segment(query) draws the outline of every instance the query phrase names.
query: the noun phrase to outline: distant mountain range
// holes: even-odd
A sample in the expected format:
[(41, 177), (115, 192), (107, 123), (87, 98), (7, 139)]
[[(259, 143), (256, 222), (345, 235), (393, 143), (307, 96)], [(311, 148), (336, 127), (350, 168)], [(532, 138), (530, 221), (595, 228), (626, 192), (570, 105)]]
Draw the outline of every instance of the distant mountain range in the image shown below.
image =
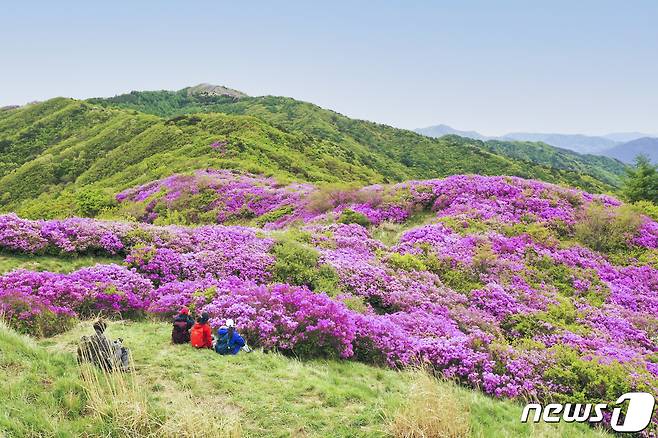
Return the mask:
[(443, 124), (414, 130), (420, 134), (432, 137), (440, 137), (444, 135), (456, 135), (483, 141), (492, 140), (541, 142), (553, 146), (571, 150), (583, 154), (595, 154), (615, 158), (627, 163), (631, 163), (637, 155), (642, 154), (646, 155), (654, 162), (658, 163), (658, 135), (635, 132), (612, 133), (601, 136), (591, 136), (579, 134), (541, 133), (516, 132), (507, 134), (499, 137), (486, 136), (474, 131), (464, 131), (458, 130), (446, 125)]
[(416, 129), (415, 132), (426, 136), (431, 137), (437, 138), (446, 135), (457, 135), (463, 137), (475, 139), (480, 140), (486, 140), (495, 138), (493, 137), (488, 137), (480, 134), (474, 131), (463, 131), (455, 129), (447, 125), (442, 124), (438, 125), (428, 127)]
[(637, 156), (641, 154), (648, 156), (651, 161), (658, 164), (658, 138), (652, 137), (643, 137), (624, 143), (618, 145), (610, 149), (605, 151), (605, 155), (619, 160), (625, 162), (632, 162), (635, 158)]

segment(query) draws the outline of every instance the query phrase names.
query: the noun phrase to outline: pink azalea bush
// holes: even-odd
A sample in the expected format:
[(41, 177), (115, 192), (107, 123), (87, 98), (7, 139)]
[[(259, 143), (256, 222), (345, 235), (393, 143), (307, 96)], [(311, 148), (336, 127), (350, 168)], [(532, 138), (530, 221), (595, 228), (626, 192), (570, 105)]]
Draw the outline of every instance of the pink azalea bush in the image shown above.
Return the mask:
[[(91, 316), (98, 313), (130, 315), (146, 310), (153, 288), (152, 283), (133, 271), (117, 265), (98, 265), (93, 267), (81, 269), (70, 274), (63, 274), (22, 270), (13, 271), (0, 277), (0, 312), (23, 329), (28, 330), (31, 325), (40, 323), (40, 319), (53, 319), (57, 321), (59, 317)], [(66, 328), (54, 326), (48, 329), (51, 334)]]

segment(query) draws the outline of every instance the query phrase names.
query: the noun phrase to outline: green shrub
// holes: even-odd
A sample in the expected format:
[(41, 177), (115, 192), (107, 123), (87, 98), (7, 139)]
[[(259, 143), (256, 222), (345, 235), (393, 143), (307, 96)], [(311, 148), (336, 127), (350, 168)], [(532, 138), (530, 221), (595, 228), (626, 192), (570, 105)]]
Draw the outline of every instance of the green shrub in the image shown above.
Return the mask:
[(466, 219), (448, 216), (445, 216), (438, 219), (438, 222), (442, 223), (453, 231), (462, 235), (469, 235), (488, 232), (496, 224), (482, 222), (482, 220), (471, 218)]
[(377, 200), (372, 197), (376, 196), (376, 192), (369, 192), (361, 190), (354, 183), (341, 183), (323, 184), (310, 196), (309, 209), (314, 212), (319, 213), (323, 213), (332, 209), (342, 204), (359, 203), (369, 203), (376, 206)]
[(639, 382), (643, 379), (632, 379), (632, 374), (646, 374), (646, 370), (634, 369), (632, 365), (619, 363), (615, 361), (609, 364), (602, 364), (595, 358), (591, 360), (583, 360), (577, 351), (564, 346), (552, 348), (554, 355), (552, 365), (545, 371), (543, 376), (546, 381), (551, 382), (567, 389), (563, 391), (550, 393), (550, 398), (557, 402), (571, 402), (576, 401), (590, 403), (608, 403), (617, 399), (620, 394), (636, 390), (648, 390), (648, 388), (642, 388), (642, 383), (638, 389), (633, 381)]
[(628, 248), (628, 241), (637, 233), (642, 221), (641, 215), (630, 206), (624, 206), (614, 210), (603, 206), (597, 203), (592, 203), (584, 213), (584, 217), (575, 225), (575, 236), (578, 241), (591, 248), (597, 251), (608, 252), (612, 252)]
[(77, 192), (75, 196), (75, 203), (78, 213), (83, 216), (90, 217), (96, 217), (101, 211), (109, 209), (117, 205), (114, 198), (101, 190), (88, 188)]
[(539, 335), (543, 335), (552, 333), (556, 331), (565, 330), (575, 333), (585, 334), (588, 330), (582, 325), (578, 324), (578, 321), (582, 316), (577, 310), (571, 300), (563, 299), (557, 304), (549, 305), (546, 311), (527, 314), (516, 314), (508, 315), (501, 324), (501, 328), (507, 332), (511, 340), (515, 341), (519, 339), (532, 339)]
[(397, 269), (401, 269), (407, 271), (422, 271), (427, 269), (426, 265), (423, 262), (419, 257), (412, 254), (407, 254), (393, 253), (389, 259), (389, 264), (393, 267)]
[(470, 268), (457, 265), (449, 258), (440, 259), (435, 254), (431, 253), (429, 248), (425, 247), (423, 256), (420, 259), (428, 271), (432, 272), (438, 275), (444, 284), (454, 290), (462, 293), (466, 293), (472, 290), (484, 287), (485, 285), (480, 279), (479, 274), (474, 270)]
[(184, 213), (176, 210), (165, 210), (163, 213), (159, 214), (153, 222), (154, 225), (164, 226), (167, 225), (190, 225), (188, 220)]
[(341, 214), (338, 220), (339, 223), (348, 224), (358, 224), (366, 227), (370, 225), (370, 222), (367, 217), (363, 214), (350, 209), (344, 209)]
[(268, 212), (258, 217), (256, 220), (257, 225), (261, 226), (261, 227), (268, 223), (274, 222), (281, 218), (294, 212), (294, 207), (290, 206), (291, 205), (287, 205)]
[[(341, 298), (341, 301), (345, 304), (347, 308), (358, 313), (365, 313), (368, 308), (366, 301), (363, 297), (359, 296), (352, 295), (348, 295)], [(658, 353), (656, 356), (658, 357)]]
[(276, 259), (272, 268), (273, 280), (280, 282), (309, 287), (312, 290), (325, 292), (331, 295), (335, 295), (339, 290), (339, 279), (337, 273), (330, 265), (319, 265), (319, 254), (315, 249), (294, 240), (288, 239), (283, 239), (275, 243), (272, 250)]
[(505, 332), (509, 334), (510, 341), (518, 342), (519, 340), (532, 339), (539, 335), (548, 333), (549, 331), (545, 325), (543, 320), (534, 314), (510, 314), (501, 323), (501, 327)]
[(490, 244), (478, 246), (473, 257), (472, 261), (472, 265), (475, 272), (481, 274), (486, 274), (495, 266), (497, 261), (497, 257), (492, 248)]
[(631, 202), (635, 202), (643, 200), (650, 201), (654, 203), (658, 203), (658, 165), (652, 164), (646, 156), (637, 156), (635, 166), (627, 171), (627, 176), (624, 182), (623, 194), (626, 199)]
[(124, 243), (126, 247), (135, 247), (141, 245), (148, 244), (152, 243), (154, 239), (153, 235), (146, 230), (142, 228), (137, 227), (132, 230), (128, 231), (125, 235), (125, 239)]
[[(70, 316), (62, 314), (56, 314), (42, 305), (24, 297), (5, 295), (0, 303), (12, 309), (12, 315), (3, 315), (8, 325), (20, 333), (27, 334), (37, 337), (50, 337), (70, 330), (77, 323), (76, 319)], [(19, 317), (22, 315), (30, 315), (27, 317)]]
[(655, 221), (658, 221), (658, 205), (650, 201), (644, 200), (640, 200), (642, 201), (635, 202), (633, 205), (637, 210), (643, 214), (647, 215)]

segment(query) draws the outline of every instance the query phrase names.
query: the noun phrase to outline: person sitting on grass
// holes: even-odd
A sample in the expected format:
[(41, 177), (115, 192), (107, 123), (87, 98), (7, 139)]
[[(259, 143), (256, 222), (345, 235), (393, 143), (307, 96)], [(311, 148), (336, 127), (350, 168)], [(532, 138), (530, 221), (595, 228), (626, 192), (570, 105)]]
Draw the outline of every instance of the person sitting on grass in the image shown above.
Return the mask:
[(110, 371), (114, 370), (125, 371), (129, 371), (129, 350), (123, 346), (123, 340), (119, 339), (112, 343), (105, 334), (107, 324), (101, 318), (93, 324), (95, 334), (89, 337), (83, 336), (78, 347), (78, 363), (90, 362), (105, 371)]
[(178, 314), (174, 319), (172, 333), (172, 343), (177, 344), (185, 344), (190, 342), (190, 330), (194, 324), (194, 320), (189, 314), (189, 310), (187, 307), (183, 307)]
[(247, 349), (245, 341), (238, 333), (235, 328), (235, 322), (231, 319), (227, 319), (226, 324), (219, 329), (217, 333), (218, 337), (215, 347), (215, 351), (219, 354), (224, 355), (236, 355), (244, 347)]
[(208, 313), (204, 312), (197, 320), (195, 324), (192, 328), (190, 336), (190, 341), (193, 347), (198, 348), (205, 348), (212, 349), (212, 334), (211, 329), (209, 323), (209, 317)]
[(111, 371), (112, 367), (113, 349), (109, 339), (104, 335), (107, 325), (103, 320), (98, 320), (93, 325), (95, 334), (91, 336), (83, 336), (78, 347), (78, 363), (91, 363), (103, 370), (107, 371)]

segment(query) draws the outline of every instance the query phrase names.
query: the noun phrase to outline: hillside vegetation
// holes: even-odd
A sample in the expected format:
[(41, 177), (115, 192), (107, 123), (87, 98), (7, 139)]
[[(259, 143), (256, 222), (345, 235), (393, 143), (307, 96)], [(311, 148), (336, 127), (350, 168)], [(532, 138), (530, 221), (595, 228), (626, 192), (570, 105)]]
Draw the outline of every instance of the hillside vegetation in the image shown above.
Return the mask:
[[(229, 168), (276, 176), (282, 180), (373, 183), (442, 176), (458, 173), (475, 173), (487, 175), (510, 174), (567, 184), (598, 192), (612, 190), (614, 181), (585, 173), (575, 167), (552, 167), (494, 154), (466, 139), (456, 138), (434, 140), (410, 132), (368, 122), (353, 120), (313, 105), (285, 98), (233, 98), (206, 96), (212, 103), (211, 107), (185, 101), (194, 95), (166, 92), (144, 92), (136, 96), (157, 96), (156, 102), (138, 100), (139, 105), (122, 104), (120, 98), (87, 102), (60, 98), (19, 108), (0, 111), (0, 208), (5, 211), (15, 211), (27, 217), (65, 217), (74, 214), (92, 216), (97, 212), (86, 207), (90, 203), (103, 204), (102, 208), (111, 208), (113, 196), (125, 188), (180, 172), (204, 168)], [(172, 97), (171, 101), (158, 98), (162, 96)], [(187, 114), (201, 109), (205, 113)]]
[[(485, 143), (452, 136), (434, 140), (407, 131), (351, 119), (307, 103), (276, 97), (251, 98), (229, 89), (205, 85), (176, 92), (144, 92), (87, 101), (60, 98), (0, 112), (0, 208), (9, 214), (0, 214), (0, 314), (11, 328), (0, 327), (0, 375), (8, 382), (0, 392), (0, 429), (17, 436), (54, 435), (58, 429), (69, 435), (120, 436), (130, 428), (139, 436), (170, 436), (182, 428), (202, 437), (221, 430), (221, 435), (374, 436), (431, 436), (449, 428), (454, 436), (570, 435), (594, 431), (564, 424), (536, 428), (518, 423), (518, 407), (526, 401), (612, 404), (621, 394), (632, 391), (658, 392), (658, 212), (644, 189), (656, 176), (655, 167), (637, 167), (627, 187), (639, 202), (627, 205), (605, 192), (613, 189), (615, 167), (535, 144)], [(195, 315), (207, 312), (215, 329), (231, 318), (256, 352), (231, 358), (168, 345), (168, 321), (184, 305)], [(100, 315), (113, 320), (112, 336), (122, 336), (134, 351), (136, 373), (108, 377), (74, 363), (72, 351), (87, 321)], [(187, 423), (201, 411), (211, 413), (200, 423)], [(30, 341), (15, 332), (32, 335), (39, 341)], [(656, 418), (648, 431), (658, 430)]]
[[(327, 191), (308, 184), (281, 185), (274, 179), (233, 172), (206, 170), (199, 174), (175, 176), (124, 191), (116, 201), (142, 213), (129, 222), (73, 218), (64, 220), (30, 221), (11, 215), (0, 216), (0, 247), (7, 255), (111, 257), (113, 263), (82, 267), (71, 272), (38, 272), (18, 269), (0, 276), (0, 311), (16, 329), (41, 336), (53, 336), (75, 326), (77, 320), (101, 313), (118, 318), (171, 317), (183, 304), (196, 313), (207, 311), (215, 328), (231, 317), (252, 345), (299, 359), (348, 361), (401, 370), (423, 363), (430, 371), (500, 399), (612, 403), (623, 392), (658, 390), (658, 296), (658, 224), (635, 208), (613, 198), (514, 177), (454, 176), (450, 178)], [(159, 222), (230, 223), (197, 227), (152, 225)]]
[(554, 168), (568, 170), (575, 170), (584, 174), (592, 176), (612, 186), (619, 187), (627, 169), (626, 165), (612, 158), (598, 155), (582, 154), (568, 150), (551, 146), (544, 143), (532, 142), (490, 140), (482, 143), (484, 148), (504, 156), (542, 164)]
[(27, 217), (66, 217), (74, 214), (87, 216), (94, 215), (84, 204), (105, 202), (104, 209), (112, 206), (111, 198), (125, 188), (180, 172), (204, 168), (236, 169), (276, 176), (283, 181), (380, 183), (447, 176), (452, 174), (513, 175), (569, 185), (595, 192), (610, 192), (618, 189), (624, 166), (613, 160), (581, 155), (539, 144), (504, 142), (484, 143), (456, 136), (433, 139), (412, 132), (370, 122), (352, 119), (309, 103), (281, 97), (248, 97), (232, 90), (205, 85), (176, 91), (135, 92), (113, 98), (82, 101), (60, 98), (21, 107), (0, 110), (0, 210), (17, 212)]
[[(347, 145), (364, 144), (413, 167), (421, 167), (424, 173), (411, 175), (415, 178), (426, 178), (449, 175), (441, 172), (432, 174), (432, 157), (422, 156), (413, 157), (420, 152), (429, 150), (429, 154), (441, 152), (433, 151), (429, 145), (437, 143), (435, 139), (417, 135), (413, 132), (365, 121), (352, 119), (309, 103), (283, 97), (274, 96), (233, 98), (212, 96), (191, 92), (192, 88), (176, 91), (157, 91), (135, 92), (104, 99), (100, 98), (90, 100), (102, 105), (132, 109), (165, 117), (200, 112), (218, 112), (230, 114), (252, 115), (284, 129), (304, 132), (322, 138), (327, 138)], [(539, 143), (505, 141), (498, 145), (494, 142), (483, 148), (518, 162), (522, 161), (527, 169), (527, 173), (519, 173), (520, 169), (513, 167), (508, 174), (541, 179), (552, 182), (564, 181), (585, 189), (599, 191), (604, 187), (598, 187), (586, 178), (581, 180), (570, 172), (579, 173), (591, 176), (611, 186), (618, 187), (625, 168), (623, 164), (610, 158), (581, 154)], [(466, 138), (452, 136), (443, 140), (455, 146), (464, 145), (482, 147), (482, 143)], [(454, 166), (451, 174), (466, 173), (480, 173), (468, 169), (467, 158), (473, 158), (465, 154), (462, 166)], [(563, 175), (553, 172), (547, 172), (546, 168), (566, 171)], [(422, 163), (430, 164), (429, 168)]]

